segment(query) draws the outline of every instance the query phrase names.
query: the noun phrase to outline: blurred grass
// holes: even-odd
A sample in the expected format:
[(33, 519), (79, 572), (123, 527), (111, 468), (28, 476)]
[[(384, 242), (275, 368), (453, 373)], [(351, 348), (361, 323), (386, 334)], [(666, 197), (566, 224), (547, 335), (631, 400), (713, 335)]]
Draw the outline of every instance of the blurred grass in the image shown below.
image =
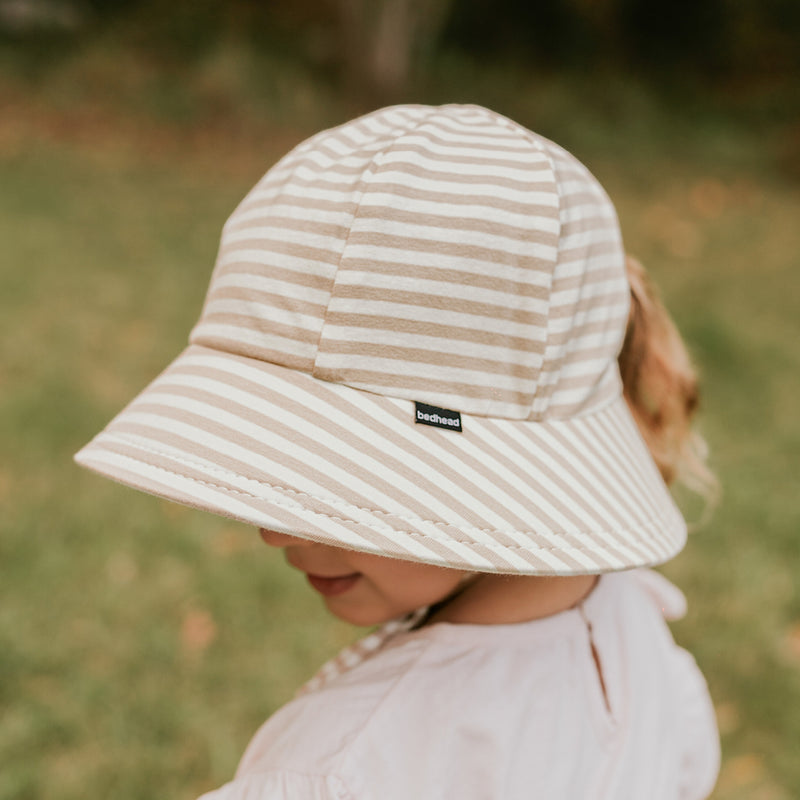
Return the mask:
[[(12, 112), (0, 118), (0, 322), (2, 329), (0, 416), (0, 800), (67, 800), (91, 796), (189, 798), (228, 779), (252, 731), (353, 632), (327, 617), (299, 580), (247, 529), (120, 488), (72, 466), (71, 456), (182, 348), (202, 303), (221, 225), (248, 188), (294, 141), (361, 111), (291, 64), (258, 63), (230, 48), (189, 74), (97, 48), (65, 62), (56, 76), (5, 74), (0, 95)], [(786, 800), (800, 796), (800, 597), (797, 590), (800, 318), (797, 314), (800, 192), (779, 159), (785, 130), (687, 98), (677, 105), (629, 79), (530, 75), (511, 69), (495, 71), (444, 58), (420, 92), (421, 101), (481, 101), (565, 144), (595, 171), (617, 204), (629, 249), (649, 265), (692, 348), (705, 379), (703, 424), (724, 489), (723, 503), (681, 556), (664, 568), (689, 594), (691, 614), (674, 629), (706, 673), (720, 715), (725, 762), (715, 800)]]

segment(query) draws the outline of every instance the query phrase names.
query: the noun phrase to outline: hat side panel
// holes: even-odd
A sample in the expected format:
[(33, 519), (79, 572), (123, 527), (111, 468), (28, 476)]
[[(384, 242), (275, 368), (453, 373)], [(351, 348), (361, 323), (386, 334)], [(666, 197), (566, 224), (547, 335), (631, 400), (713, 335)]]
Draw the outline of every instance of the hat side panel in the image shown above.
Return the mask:
[(551, 164), (542, 149), (519, 131), (499, 125), (496, 118), (467, 107), (440, 119), (433, 115), (379, 154), (365, 184), (335, 281), (322, 333), (313, 376), (394, 397), (416, 400), (469, 413), (521, 419), (528, 416), (542, 362), (550, 285), (559, 234), (558, 203)]
[(190, 335), (190, 342), (234, 354), (243, 355), (310, 373), (333, 284), (362, 189), (361, 176), (375, 157), (398, 133), (415, 124), (422, 110), (412, 109), (387, 109), (309, 138), (280, 160), (247, 195), (224, 225), (218, 255), (201, 318)]
[(630, 301), (629, 288), (625, 272), (625, 255), (615, 209), (601, 186), (586, 168), (571, 155), (548, 141), (546, 145), (552, 161), (561, 201), (560, 215), (561, 231), (558, 247), (558, 263), (554, 271), (546, 344), (540, 389), (534, 402), (530, 420), (560, 419), (592, 412), (621, 395), (621, 384), (616, 359), (624, 337)]

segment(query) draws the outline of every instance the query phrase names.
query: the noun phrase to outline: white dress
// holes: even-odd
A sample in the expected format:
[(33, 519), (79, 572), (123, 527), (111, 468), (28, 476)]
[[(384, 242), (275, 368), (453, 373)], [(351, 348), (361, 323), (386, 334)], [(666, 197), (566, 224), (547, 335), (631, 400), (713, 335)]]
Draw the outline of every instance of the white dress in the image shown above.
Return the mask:
[(641, 571), (603, 576), (583, 605), (542, 620), (510, 625), (468, 625), (440, 623), (384, 637), (372, 635), (369, 645), (347, 651), (304, 693), (274, 714), (254, 736), (232, 781), (201, 800), (524, 800), (698, 800), (710, 795), (719, 769), (719, 744), (713, 709), (704, 680), (691, 656), (676, 646), (663, 619), (683, 614), (686, 603), (678, 590), (654, 572)]

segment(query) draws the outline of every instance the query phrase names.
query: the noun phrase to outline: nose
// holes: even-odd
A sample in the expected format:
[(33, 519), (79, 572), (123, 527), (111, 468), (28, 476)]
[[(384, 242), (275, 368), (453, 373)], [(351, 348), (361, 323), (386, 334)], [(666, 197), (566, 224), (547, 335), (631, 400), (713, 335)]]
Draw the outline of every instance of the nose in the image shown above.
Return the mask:
[(263, 541), (268, 545), (279, 548), (285, 548), (291, 546), (296, 546), (304, 544), (312, 544), (306, 540), (290, 535), (262, 528), (259, 528), (259, 534)]

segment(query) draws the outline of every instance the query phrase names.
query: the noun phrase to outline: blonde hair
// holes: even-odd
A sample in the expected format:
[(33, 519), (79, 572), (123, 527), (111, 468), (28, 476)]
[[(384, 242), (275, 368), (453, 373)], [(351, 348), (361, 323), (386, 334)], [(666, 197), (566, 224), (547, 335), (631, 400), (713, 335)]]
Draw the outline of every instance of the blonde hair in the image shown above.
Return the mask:
[(624, 343), (618, 358), (625, 398), (643, 437), (666, 483), (679, 483), (705, 497), (707, 510), (713, 505), (719, 495), (719, 484), (706, 463), (708, 452), (705, 440), (690, 426), (699, 404), (698, 379), (683, 340), (641, 264), (635, 258), (627, 257), (626, 265), (631, 291), (631, 305)]

